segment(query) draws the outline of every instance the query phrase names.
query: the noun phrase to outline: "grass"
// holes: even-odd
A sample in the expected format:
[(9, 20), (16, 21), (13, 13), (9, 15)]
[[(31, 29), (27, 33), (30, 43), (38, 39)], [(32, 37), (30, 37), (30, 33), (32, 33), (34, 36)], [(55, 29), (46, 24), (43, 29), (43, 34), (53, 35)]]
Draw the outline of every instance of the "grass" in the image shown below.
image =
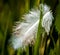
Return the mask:
[[(59, 47), (60, 35), (60, 30), (59, 32), (60, 28), (59, 24), (60, 22), (59, 23), (60, 18), (59, 20), (60, 15), (59, 17), (60, 13), (59, 14), (60, 9), (59, 6), (58, 6), (56, 11), (54, 12), (57, 12), (56, 21), (55, 23), (56, 29), (54, 30), (54, 27), (52, 31), (51, 29), (51, 32), (49, 36), (50, 36), (48, 39), (46, 33), (45, 33), (44, 37), (46, 37), (45, 40), (44, 38), (42, 42), (42, 35), (41, 37), (42, 33), (43, 31), (44, 33), (44, 31), (41, 26), (41, 19), (38, 26), (37, 36), (36, 43), (35, 42), (34, 46), (30, 46), (32, 47), (30, 51), (29, 46), (26, 47), (25, 50), (24, 50), (19, 49), (15, 51), (12, 47), (11, 49), (9, 45), (8, 46), (8, 41), (6, 45), (6, 40), (9, 40), (6, 38), (10, 38), (9, 37), (8, 35), (7, 37), (8, 31), (12, 32), (12, 27), (15, 21), (16, 22), (18, 20), (20, 20), (22, 15), (26, 12), (27, 12), (31, 9), (30, 8), (34, 7), (35, 9), (37, 5), (38, 6), (40, 2), (40, 0), (22, 0), (24, 1), (20, 0), (22, 1), (16, 0), (16, 2), (13, 0), (9, 0), (3, 3), (3, 1), (0, 1), (1, 5), (0, 3), (0, 55), (30, 55), (31, 52), (32, 54), (33, 55), (39, 55), (40, 53), (44, 53), (41, 55), (44, 55), (46, 51), (46, 54), (53, 55), (59, 55), (59, 51), (60, 45)], [(56, 33), (58, 33), (56, 37), (58, 37), (56, 43), (54, 38)], [(50, 45), (51, 41), (51, 39), (49, 38), (52, 38), (52, 43), (53, 41), (54, 47), (52, 48), (51, 46), (53, 45)], [(49, 39), (50, 41), (48, 45), (48, 48), (46, 44), (48, 42)], [(42, 20), (42, 13), (41, 11), (40, 17)], [(57, 31), (54, 35), (53, 32), (54, 31)], [(41, 49), (41, 52), (39, 52), (39, 49)], [(26, 54), (23, 54), (24, 52), (25, 51)], [(49, 52), (47, 51), (50, 50)], [(42, 44), (42, 48), (41, 46)]]

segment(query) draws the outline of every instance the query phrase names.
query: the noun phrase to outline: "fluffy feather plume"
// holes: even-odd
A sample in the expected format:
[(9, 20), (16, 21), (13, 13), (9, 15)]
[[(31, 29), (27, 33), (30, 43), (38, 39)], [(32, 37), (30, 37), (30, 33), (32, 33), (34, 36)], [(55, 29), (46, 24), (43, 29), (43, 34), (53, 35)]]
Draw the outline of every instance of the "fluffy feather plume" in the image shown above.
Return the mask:
[(54, 18), (52, 15), (52, 12), (50, 11), (46, 13), (43, 17), (42, 22), (42, 26), (45, 30), (47, 34), (48, 36), (49, 34), (50, 28), (52, 24), (52, 22)]
[[(36, 9), (32, 9), (32, 10), (28, 12), (30, 13), (23, 15), (23, 17), (22, 18), (26, 20), (23, 22), (19, 22), (19, 24), (17, 24), (15, 28), (13, 28), (12, 38), (10, 40), (11, 44), (15, 50), (16, 49), (23, 47), (22, 48), (30, 44), (32, 43), (30, 42), (34, 42), (36, 38), (36, 34), (39, 21), (40, 17), (40, 10), (38, 9), (34, 10)], [(52, 17), (53, 17), (50, 10), (50, 6), (49, 8), (46, 4), (43, 5), (42, 3), (43, 7), (43, 11), (42, 9), (43, 13), (42, 24), (42, 26), (48, 34), (50, 30), (50, 26), (52, 25)]]
[(32, 10), (28, 12), (30, 13), (23, 15), (25, 16), (21, 17), (25, 19), (25, 21), (20, 23), (14, 28), (13, 29), (14, 32), (12, 34), (12, 39), (11, 37), (12, 42), (13, 43), (11, 43), (14, 49), (18, 49), (18, 48), (26, 46), (32, 42), (35, 38), (36, 37), (34, 37), (37, 30), (38, 25), (39, 21), (40, 12), (37, 8), (37, 10)]

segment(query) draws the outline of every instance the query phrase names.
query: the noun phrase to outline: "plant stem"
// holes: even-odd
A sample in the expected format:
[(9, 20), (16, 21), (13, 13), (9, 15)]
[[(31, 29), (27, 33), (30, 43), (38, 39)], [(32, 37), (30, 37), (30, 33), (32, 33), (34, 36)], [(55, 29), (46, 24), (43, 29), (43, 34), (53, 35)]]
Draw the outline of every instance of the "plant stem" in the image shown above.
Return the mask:
[[(43, 29), (42, 31), (41, 20), (43, 16), (42, 13), (41, 9), (40, 12), (41, 10), (40, 16), (39, 27), (38, 25), (37, 37), (34, 49), (34, 55), (39, 55), (39, 47), (41, 44), (41, 36)], [(41, 6), (41, 8), (42, 8), (42, 7)]]
[(4, 38), (2, 48), (2, 55), (4, 55), (5, 43), (7, 36), (6, 37), (7, 33), (7, 32), (9, 21), (8, 19), (6, 25), (6, 26), (4, 34)]
[(55, 42), (53, 37), (52, 34), (54, 26), (53, 24), (51, 31), (50, 32), (50, 36), (53, 42), (55, 48)]
[(20, 55), (21, 53), (21, 49), (19, 48), (17, 52), (17, 55)]
[(29, 46), (27, 46), (26, 49), (26, 55), (29, 55)]
[(40, 2), (40, 0), (34, 0), (34, 7), (38, 7)]

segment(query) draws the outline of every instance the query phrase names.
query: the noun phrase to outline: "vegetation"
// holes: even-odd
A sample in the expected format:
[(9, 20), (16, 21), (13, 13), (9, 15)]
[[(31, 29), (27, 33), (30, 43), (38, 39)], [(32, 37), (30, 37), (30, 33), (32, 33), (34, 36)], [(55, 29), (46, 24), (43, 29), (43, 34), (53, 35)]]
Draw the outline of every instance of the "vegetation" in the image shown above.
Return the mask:
[[(60, 0), (0, 0), (0, 55), (59, 55), (60, 51), (59, 52), (60, 48), (60, 43), (59, 45), (60, 41)], [(25, 47), (27, 48), (23, 49), (20, 48), (16, 50), (11, 47), (9, 41), (10, 37), (11, 39), (12, 32), (12, 28), (14, 24), (15, 26), (15, 22), (19, 21), (22, 22), (23, 20), (21, 17), (26, 13), (28, 13), (32, 8), (36, 9), (37, 7), (39, 10), (39, 4), (42, 4), (40, 3), (44, 4), (44, 3), (50, 6), (54, 17), (53, 23), (50, 29), (49, 35), (47, 35), (47, 34), (44, 30), (41, 25), (41, 21), (40, 19), (37, 32), (37, 36), (36, 41), (34, 45), (29, 45)], [(43, 15), (41, 9), (40, 11), (41, 12), (40, 16), (40, 18), (41, 20)], [(45, 38), (42, 38), (42, 35), (44, 32), (44, 36), (43, 37)]]

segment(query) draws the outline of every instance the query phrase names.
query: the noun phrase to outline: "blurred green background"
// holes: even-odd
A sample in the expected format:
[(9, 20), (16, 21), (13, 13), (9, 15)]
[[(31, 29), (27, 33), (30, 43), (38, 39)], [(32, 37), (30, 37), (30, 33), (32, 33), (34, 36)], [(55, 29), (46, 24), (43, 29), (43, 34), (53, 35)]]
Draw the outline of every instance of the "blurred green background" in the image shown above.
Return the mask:
[[(16, 21), (22, 20), (21, 19), (22, 15), (26, 13), (28, 13), (29, 10), (31, 10), (31, 8), (35, 8), (34, 9), (39, 6), (39, 4), (43, 1), (41, 0), (0, 0), (0, 55), (35, 55), (33, 54), (34, 52), (33, 48), (34, 50), (34, 46), (30, 46), (26, 47), (26, 50), (22, 51), (24, 50), (19, 49), (15, 51), (11, 46), (10, 48), (8, 41), (11, 36), (12, 31), (12, 27)], [(60, 41), (60, 0), (44, 0), (44, 3), (50, 6), (51, 6), (51, 10), (53, 11), (53, 15), (55, 19), (54, 19), (51, 31), (50, 30), (50, 35), (48, 36), (53, 36), (51, 37), (55, 40), (53, 42), (53, 39), (52, 41), (50, 37), (46, 39), (45, 37), (46, 40), (43, 40), (46, 42), (40, 44), (44, 46), (40, 47), (42, 46), (39, 47), (40, 51), (40, 54), (38, 55), (60, 55), (59, 52), (60, 54), (60, 43), (59, 45)], [(47, 44), (48, 42), (48, 46)], [(55, 46), (54, 44), (55, 42)]]

